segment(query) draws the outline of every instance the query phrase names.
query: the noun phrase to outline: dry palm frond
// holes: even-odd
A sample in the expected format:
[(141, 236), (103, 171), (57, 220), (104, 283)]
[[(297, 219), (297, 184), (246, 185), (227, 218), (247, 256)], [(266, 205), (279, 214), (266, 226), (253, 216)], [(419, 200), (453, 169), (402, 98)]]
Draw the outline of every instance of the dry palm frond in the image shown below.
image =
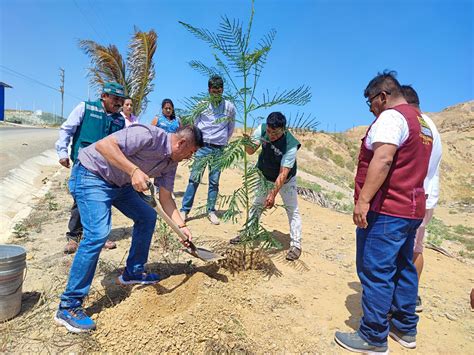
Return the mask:
[(128, 71), (127, 81), (127, 85), (129, 89), (129, 96), (131, 96), (135, 103), (135, 114), (138, 115), (146, 109), (148, 102), (147, 95), (153, 90), (154, 86), (152, 82), (155, 76), (153, 57), (157, 47), (157, 35), (155, 31), (143, 32), (136, 29), (134, 35), (129, 45), (129, 50), (127, 60)]
[(115, 45), (110, 45), (107, 47), (100, 45), (93, 41), (89, 40), (79, 40), (79, 47), (91, 58), (91, 66), (89, 69), (89, 79), (92, 86), (99, 88), (101, 88), (104, 82), (108, 82), (113, 81), (123, 85), (125, 85), (125, 64), (121, 55)]

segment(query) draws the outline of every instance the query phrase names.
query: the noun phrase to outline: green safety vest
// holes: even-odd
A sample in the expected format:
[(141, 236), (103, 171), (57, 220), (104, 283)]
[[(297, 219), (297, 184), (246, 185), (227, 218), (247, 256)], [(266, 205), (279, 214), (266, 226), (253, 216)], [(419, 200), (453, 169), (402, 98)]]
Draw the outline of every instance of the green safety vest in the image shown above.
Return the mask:
[(103, 107), (101, 99), (96, 101), (89, 101), (85, 102), (85, 110), (83, 119), (81, 124), (77, 129), (73, 137), (71, 152), (70, 158), (74, 162), (76, 160), (80, 149), (84, 148), (109, 135), (125, 127), (125, 121), (122, 115), (118, 113), (107, 115)]
[[(301, 146), (300, 142), (287, 130), (282, 137), (271, 143), (266, 131), (266, 124), (262, 124), (261, 129), (262, 145), (262, 149), (259, 155), (257, 165), (258, 168), (268, 181), (275, 182), (280, 172), (281, 162), (283, 155), (290, 149), (296, 147), (298, 150)], [(296, 160), (294, 165), (291, 169), (288, 175), (287, 180), (295, 176), (297, 171)]]

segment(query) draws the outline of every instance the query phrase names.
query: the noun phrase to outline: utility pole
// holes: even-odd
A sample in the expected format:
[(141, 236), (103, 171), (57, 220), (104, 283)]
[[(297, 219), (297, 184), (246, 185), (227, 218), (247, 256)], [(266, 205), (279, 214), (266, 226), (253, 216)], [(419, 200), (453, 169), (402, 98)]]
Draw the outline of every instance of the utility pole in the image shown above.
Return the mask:
[(60, 75), (61, 83), (60, 87), (61, 97), (61, 120), (63, 117), (64, 99), (64, 88), (65, 72), (63, 68), (60, 68)]

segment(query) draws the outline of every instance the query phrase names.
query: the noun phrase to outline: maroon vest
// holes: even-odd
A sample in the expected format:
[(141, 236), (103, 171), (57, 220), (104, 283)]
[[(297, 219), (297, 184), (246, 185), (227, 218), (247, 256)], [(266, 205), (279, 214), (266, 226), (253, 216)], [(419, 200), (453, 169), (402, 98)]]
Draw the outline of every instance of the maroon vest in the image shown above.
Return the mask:
[[(408, 104), (403, 104), (392, 108), (402, 114), (408, 123), (409, 135), (406, 141), (397, 149), (389, 172), (384, 182), (371, 201), (370, 210), (376, 212), (393, 216), (414, 219), (423, 219), (425, 212), (425, 195), (423, 184), (427, 172), (432, 146), (432, 135), (431, 131), (422, 118), (420, 112)], [(355, 183), (354, 199), (356, 203), (366, 178), (369, 165), (374, 153), (365, 147), (365, 140), (373, 122), (362, 140)]]

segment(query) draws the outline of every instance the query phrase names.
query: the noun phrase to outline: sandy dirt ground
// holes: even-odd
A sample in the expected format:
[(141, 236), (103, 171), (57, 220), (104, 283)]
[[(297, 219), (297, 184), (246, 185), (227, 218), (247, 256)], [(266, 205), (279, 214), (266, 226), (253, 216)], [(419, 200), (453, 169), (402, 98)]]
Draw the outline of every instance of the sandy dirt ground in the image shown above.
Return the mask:
[[(221, 264), (206, 264), (178, 250), (173, 238), (156, 233), (150, 252), (148, 269), (162, 274), (166, 279), (154, 286), (120, 287), (115, 281), (124, 266), (130, 244), (131, 222), (114, 210), (111, 238), (117, 242), (119, 248), (102, 252), (90, 294), (85, 304), (89, 313), (96, 320), (98, 329), (90, 334), (69, 334), (65, 328), (55, 326), (53, 318), (73, 257), (62, 253), (71, 200), (65, 185), (69, 171), (63, 168), (51, 180), (49, 199), (39, 199), (28, 221), (28, 237), (12, 238), (9, 242), (23, 245), (27, 248), (28, 271), (23, 289), (23, 306), (19, 316), (0, 325), (0, 352), (46, 352), (71, 351), (204, 353), (215, 352), (273, 353), (345, 353), (333, 340), (335, 330), (351, 331), (357, 329), (361, 311), (360, 305), (361, 289), (355, 270), (355, 234), (350, 215), (322, 208), (300, 199), (300, 208), (303, 220), (303, 253), (301, 259), (293, 264), (283, 259), (289, 244), (288, 220), (283, 209), (276, 209), (262, 219), (262, 223), (283, 244), (283, 249), (271, 251), (268, 258), (256, 253), (246, 261), (259, 270), (236, 270), (241, 249), (228, 247), (228, 239), (235, 236), (240, 226), (229, 222), (213, 227), (203, 214), (192, 213), (188, 224), (193, 232), (196, 244), (229, 254), (229, 261)], [(474, 284), (473, 264), (425, 249), (425, 269), (419, 290), (425, 306), (420, 316), (416, 351), (408, 351), (389, 339), (391, 353), (418, 353), (423, 354), (474, 353), (474, 314), (468, 304), (469, 293)], [(240, 172), (226, 170), (221, 179), (221, 190), (225, 195), (240, 184)], [(175, 189), (179, 207), (189, 172), (186, 167), (180, 167)], [(196, 200), (198, 205), (205, 201), (207, 185), (201, 185)]]

